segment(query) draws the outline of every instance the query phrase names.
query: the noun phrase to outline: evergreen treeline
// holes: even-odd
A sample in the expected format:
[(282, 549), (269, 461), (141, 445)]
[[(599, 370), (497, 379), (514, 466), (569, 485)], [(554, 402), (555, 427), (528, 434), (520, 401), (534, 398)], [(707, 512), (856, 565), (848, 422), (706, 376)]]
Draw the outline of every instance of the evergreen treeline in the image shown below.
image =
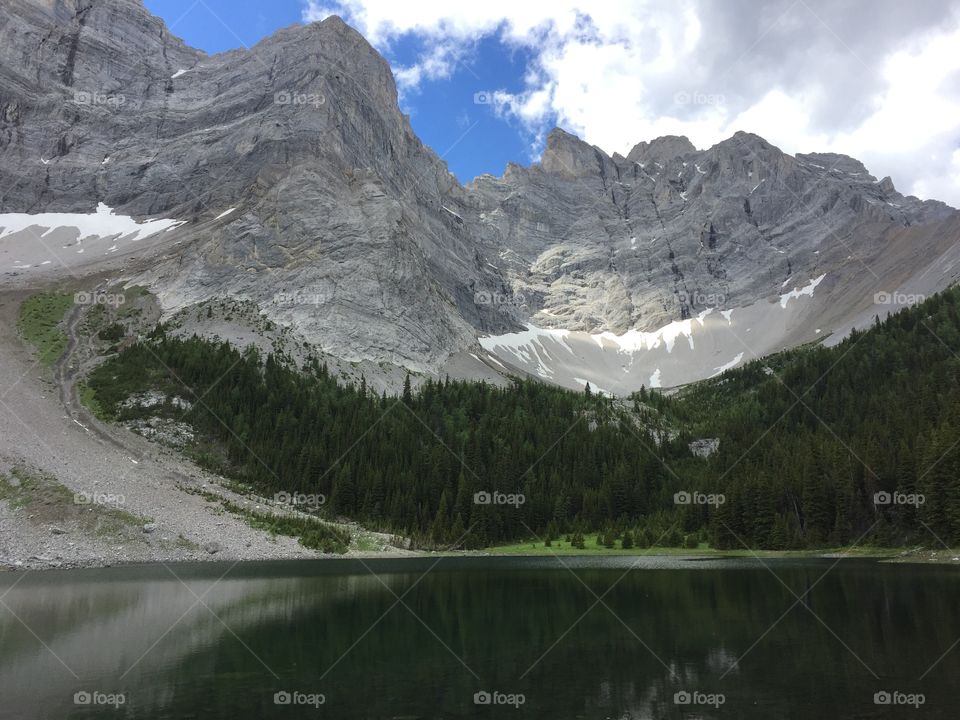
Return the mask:
[[(711, 487), (728, 498), (711, 518), (711, 543), (723, 547), (740, 547), (738, 537), (760, 547), (779, 548), (848, 544), (865, 536), (865, 542), (897, 545), (915, 541), (934, 546), (960, 542), (960, 366), (960, 289), (952, 289), (914, 308), (893, 315), (866, 332), (856, 332), (833, 348), (816, 347), (793, 350), (725, 374), (721, 379), (688, 387), (677, 400), (663, 404), (664, 410), (721, 439), (720, 451), (709, 460)], [(922, 494), (922, 505), (912, 501)]]
[[(89, 381), (105, 411), (119, 419), (162, 413), (192, 423), (200, 439), (191, 451), (203, 465), (253, 485), (262, 492), (321, 493), (328, 498), (326, 512), (413, 537), (420, 544), (477, 547), (536, 534), (547, 539), (599, 531), (604, 541), (628, 537), (630, 544), (694, 545), (699, 537), (718, 547), (800, 548), (863, 542), (893, 544), (917, 541), (938, 545), (924, 523), (947, 543), (960, 541), (960, 433), (960, 290), (952, 290), (851, 336), (835, 347), (796, 349), (725, 373), (721, 378), (690, 386), (674, 397), (642, 391), (624, 402), (525, 381), (503, 390), (480, 383), (429, 382), (413, 394), (407, 384), (401, 398), (376, 397), (364, 385), (341, 387), (316, 361), (301, 372), (272, 357), (242, 354), (226, 344), (171, 337), (159, 328), (150, 339), (132, 346), (94, 372)], [(203, 397), (185, 413), (170, 402), (162, 408), (125, 408), (121, 401), (150, 387), (187, 400)], [(687, 449), (690, 439), (718, 436), (721, 449), (707, 460), (696, 457)], [(723, 504), (674, 504), (674, 494), (682, 491), (724, 495)], [(523, 494), (523, 504), (476, 504), (475, 493)], [(875, 494), (887, 492), (894, 501), (888, 504), (875, 504)], [(926, 501), (918, 507), (908, 503), (920, 493)]]
[[(173, 338), (160, 331), (95, 370), (88, 382), (106, 413), (123, 420), (160, 414), (190, 422), (204, 440), (191, 450), (202, 465), (255, 486), (261, 493), (319, 493), (327, 496), (327, 511), (382, 529), (409, 535), (422, 544), (479, 547), (536, 533), (557, 538), (561, 532), (584, 531), (616, 521), (621, 527), (645, 517), (654, 541), (673, 524), (661, 511), (672, 507), (672, 493), (678, 489), (661, 461), (698, 464), (681, 441), (659, 446), (635, 418), (607, 398), (574, 393), (527, 380), (504, 390), (480, 383), (429, 382), (413, 394), (408, 384), (400, 398), (377, 397), (362, 386), (342, 387), (316, 362), (301, 373), (270, 356), (264, 361), (253, 352), (242, 355), (227, 344)], [(186, 413), (170, 402), (164, 407), (123, 407), (122, 400), (149, 387), (188, 401), (201, 397)], [(523, 494), (523, 504), (476, 504), (476, 493), (512, 495)]]

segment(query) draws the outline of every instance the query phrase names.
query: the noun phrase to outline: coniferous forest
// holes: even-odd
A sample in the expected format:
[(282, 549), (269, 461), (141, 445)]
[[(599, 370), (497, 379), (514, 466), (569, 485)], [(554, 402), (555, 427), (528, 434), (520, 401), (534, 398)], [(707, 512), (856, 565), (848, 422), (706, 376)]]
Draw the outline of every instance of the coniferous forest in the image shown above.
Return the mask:
[[(715, 547), (785, 549), (861, 544), (942, 546), (960, 539), (960, 292), (953, 289), (849, 337), (834, 347), (805, 347), (763, 359), (670, 394), (647, 390), (619, 399), (569, 391), (522, 379), (505, 389), (479, 383), (429, 381), (412, 393), (408, 383), (400, 397), (377, 396), (362, 385), (342, 387), (317, 361), (296, 369), (287, 359), (240, 352), (224, 343), (178, 338), (162, 326), (93, 371), (88, 383), (107, 416), (122, 421), (160, 414), (189, 423), (197, 434), (189, 451), (203, 466), (253, 486), (260, 494), (310, 492), (325, 495), (324, 513), (411, 537), (421, 546), (477, 548), (523, 538), (579, 537), (590, 531), (636, 545), (691, 545), (705, 540)], [(130, 395), (156, 388), (168, 397), (163, 408), (124, 404)], [(692, 453), (689, 443), (702, 438), (719, 438), (718, 450), (706, 458)], [(678, 492), (696, 499), (686, 505), (676, 502)]]

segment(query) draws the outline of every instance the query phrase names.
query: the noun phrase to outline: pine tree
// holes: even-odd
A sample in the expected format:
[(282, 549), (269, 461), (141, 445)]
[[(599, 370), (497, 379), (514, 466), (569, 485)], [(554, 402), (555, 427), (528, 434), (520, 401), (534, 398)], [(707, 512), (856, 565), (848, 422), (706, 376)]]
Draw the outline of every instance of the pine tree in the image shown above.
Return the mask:
[(464, 546), (466, 539), (465, 535), (466, 531), (463, 520), (459, 512), (455, 517), (450, 533), (450, 541), (455, 548)]

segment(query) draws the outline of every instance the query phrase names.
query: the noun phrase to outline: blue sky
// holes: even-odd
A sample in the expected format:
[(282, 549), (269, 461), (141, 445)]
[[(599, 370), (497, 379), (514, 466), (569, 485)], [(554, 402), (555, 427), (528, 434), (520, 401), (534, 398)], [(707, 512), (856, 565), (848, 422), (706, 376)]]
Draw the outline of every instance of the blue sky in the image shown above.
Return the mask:
[[(527, 49), (505, 46), (495, 33), (479, 39), (452, 67), (447, 77), (426, 80), (402, 92), (401, 108), (407, 113), (418, 136), (448, 163), (450, 169), (464, 184), (483, 172), (500, 176), (509, 161), (527, 164), (538, 151), (530, 146), (537, 141), (529, 129), (515, 121), (497, 114), (492, 106), (475, 102), (475, 95), (495, 89), (519, 92), (523, 89), (523, 74), (531, 56)], [(148, 9), (165, 20), (170, 30), (190, 45), (212, 54), (254, 44), (277, 29), (301, 22), (304, 5), (300, 0), (213, 0), (144, 0)], [(407, 34), (380, 48), (393, 67), (412, 67), (430, 50), (429, 39)]]

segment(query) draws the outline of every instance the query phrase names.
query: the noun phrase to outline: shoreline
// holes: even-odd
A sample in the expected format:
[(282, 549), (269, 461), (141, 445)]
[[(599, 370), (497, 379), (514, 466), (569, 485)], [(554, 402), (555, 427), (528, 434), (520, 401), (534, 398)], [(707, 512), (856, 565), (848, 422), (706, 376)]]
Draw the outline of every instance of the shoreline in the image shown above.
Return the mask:
[[(0, 572), (92, 569), (178, 563), (288, 561), (292, 560), (501, 557), (557, 558), (656, 557), (690, 561), (730, 558), (754, 558), (758, 560), (860, 558), (903, 564), (948, 564), (960, 562), (960, 550), (911, 547), (885, 548), (866, 546), (777, 551), (767, 550), (696, 548), (609, 548), (597, 546), (595, 533), (588, 534), (587, 547), (580, 549), (558, 540), (549, 548), (536, 538), (470, 551), (407, 550), (391, 545), (391, 534), (370, 531), (354, 523), (344, 523), (357, 538), (356, 546), (343, 554), (325, 554), (302, 546), (294, 535), (274, 535), (254, 527), (243, 514), (229, 510), (234, 507), (274, 514), (287, 510), (200, 467), (174, 449), (157, 444), (125, 428), (100, 422), (77, 397), (77, 379), (97, 355), (80, 337), (80, 315), (76, 308), (64, 322), (65, 348), (51, 368), (38, 367), (34, 353), (15, 330), (21, 302), (34, 292), (15, 288), (0, 294), (0, 318), (6, 321), (0, 337), (0, 359), (16, 396), (9, 401), (26, 417), (5, 427), (10, 436), (0, 449)], [(118, 507), (76, 506), (76, 494), (113, 494), (125, 499)], [(23, 431), (37, 425), (50, 442)]]
[(163, 567), (169, 565), (196, 565), (210, 563), (232, 563), (239, 565), (285, 562), (301, 563), (323, 561), (426, 559), (434, 558), (541, 559), (624, 558), (657, 558), (681, 561), (695, 561), (737, 559), (773, 560), (808, 559), (838, 560), (851, 559), (874, 560), (878, 563), (912, 565), (960, 565), (960, 550), (933, 550), (921, 548), (844, 548), (778, 551), (722, 550), (706, 548), (696, 550), (657, 548), (653, 551), (617, 552), (590, 549), (575, 552), (555, 553), (541, 551), (521, 552), (513, 550), (498, 551), (495, 547), (483, 550), (459, 551), (432, 551), (424, 550), (352, 551), (342, 554), (327, 554), (237, 558), (226, 555), (215, 555), (127, 560), (111, 562), (98, 558), (75, 560), (58, 564), (36, 562), (14, 565), (4, 562), (0, 567), (0, 573), (94, 570), (98, 569)]

